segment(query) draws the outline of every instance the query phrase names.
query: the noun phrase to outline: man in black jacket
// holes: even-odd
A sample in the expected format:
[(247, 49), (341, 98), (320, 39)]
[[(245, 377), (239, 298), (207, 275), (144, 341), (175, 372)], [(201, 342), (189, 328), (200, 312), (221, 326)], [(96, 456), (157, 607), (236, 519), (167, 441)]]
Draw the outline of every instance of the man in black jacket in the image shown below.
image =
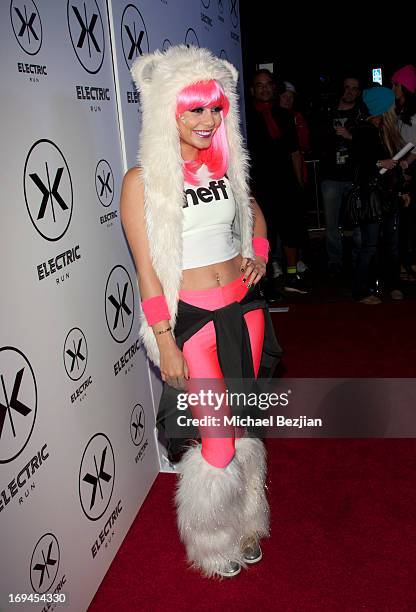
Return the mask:
[(343, 261), (342, 240), (339, 228), (340, 222), (340, 215), (344, 194), (351, 189), (354, 177), (354, 171), (352, 157), (352, 141), (354, 129), (361, 117), (360, 86), (358, 79), (354, 78), (345, 78), (343, 82), (343, 92), (334, 108), (328, 108), (322, 119), (319, 137), (321, 187), (326, 220), (326, 245), (329, 271), (331, 275), (337, 275), (341, 270)]
[(297, 251), (302, 233), (302, 214), (300, 204), (301, 192), (303, 185), (301, 158), (295, 124), (289, 112), (274, 104), (275, 86), (272, 75), (268, 70), (258, 70), (254, 76), (251, 87), (252, 103), (247, 113), (247, 128), (248, 146), (251, 157), (251, 185), (254, 196), (262, 209), (266, 219), (271, 250), (271, 269), (276, 258), (276, 243), (279, 234), (284, 249), (287, 265), (287, 271), (284, 289), (290, 292), (307, 293), (304, 283), (297, 273)]

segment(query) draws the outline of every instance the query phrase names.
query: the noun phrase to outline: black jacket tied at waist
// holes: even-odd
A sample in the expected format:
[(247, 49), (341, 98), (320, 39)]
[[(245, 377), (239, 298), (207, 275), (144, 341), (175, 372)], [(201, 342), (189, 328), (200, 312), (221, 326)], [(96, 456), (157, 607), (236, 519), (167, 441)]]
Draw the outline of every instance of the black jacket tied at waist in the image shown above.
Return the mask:
[[(232, 383), (232, 379), (254, 379), (255, 375), (249, 334), (244, 314), (257, 309), (263, 309), (265, 321), (264, 341), (258, 377), (267, 379), (272, 376), (282, 354), (282, 350), (276, 338), (267, 304), (256, 285), (250, 289), (244, 298), (239, 302), (235, 302), (213, 311), (208, 310), (194, 306), (180, 300), (178, 304), (178, 313), (175, 328), (175, 336), (178, 347), (182, 350), (185, 342), (209, 322), (213, 321), (216, 335), (217, 353), (221, 370), (228, 388)], [(173, 424), (178, 414), (177, 407), (178, 391), (165, 383), (159, 405), (157, 425), (169, 439), (168, 446), (170, 454), (178, 451), (181, 445), (180, 432)], [(178, 436), (171, 434), (176, 428), (178, 432)], [(187, 417), (192, 415), (186, 411)], [(194, 437), (198, 436), (197, 429)]]
[(210, 321), (213, 321), (216, 335), (218, 359), (224, 378), (254, 378), (254, 371), (249, 334), (246, 322), (243, 315), (250, 311), (260, 308), (264, 310), (265, 320), (265, 335), (262, 356), (258, 374), (258, 378), (267, 378), (271, 376), (283, 352), (277, 341), (266, 302), (254, 286), (240, 302), (234, 302), (227, 306), (211, 311), (194, 306), (182, 301), (178, 302), (178, 316), (175, 328), (177, 346), (182, 350), (184, 343)]

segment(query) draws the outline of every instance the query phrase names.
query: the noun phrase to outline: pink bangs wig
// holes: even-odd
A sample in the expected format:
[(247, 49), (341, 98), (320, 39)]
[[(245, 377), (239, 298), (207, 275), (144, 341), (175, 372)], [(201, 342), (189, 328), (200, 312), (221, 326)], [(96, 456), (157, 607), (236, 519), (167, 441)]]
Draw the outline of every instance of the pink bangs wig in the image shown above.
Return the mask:
[(229, 110), (229, 101), (224, 92), (220, 84), (215, 80), (203, 81), (188, 86), (181, 90), (178, 96), (176, 111), (176, 120), (185, 111), (194, 109), (199, 107), (210, 108), (217, 106), (222, 107), (221, 114), (222, 121), (220, 126), (216, 131), (213, 137), (211, 145), (208, 149), (200, 150), (196, 160), (188, 161), (184, 162), (184, 180), (192, 184), (197, 185), (199, 181), (195, 174), (204, 163), (206, 165), (213, 179), (222, 178), (228, 169), (229, 152), (224, 120)]

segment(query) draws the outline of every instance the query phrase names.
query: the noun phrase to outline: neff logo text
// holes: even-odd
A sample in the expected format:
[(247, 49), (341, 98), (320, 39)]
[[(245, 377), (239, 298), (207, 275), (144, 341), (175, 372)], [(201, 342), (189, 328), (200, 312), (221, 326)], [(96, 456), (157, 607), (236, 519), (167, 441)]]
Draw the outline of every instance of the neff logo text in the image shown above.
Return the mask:
[(227, 189), (224, 180), (222, 179), (218, 181), (210, 181), (207, 187), (189, 188), (185, 190), (185, 202), (182, 208), (187, 208), (190, 202), (193, 205), (197, 205), (201, 203), (211, 203), (214, 199), (217, 201), (221, 199), (219, 192), (221, 190), (223, 199), (228, 199)]

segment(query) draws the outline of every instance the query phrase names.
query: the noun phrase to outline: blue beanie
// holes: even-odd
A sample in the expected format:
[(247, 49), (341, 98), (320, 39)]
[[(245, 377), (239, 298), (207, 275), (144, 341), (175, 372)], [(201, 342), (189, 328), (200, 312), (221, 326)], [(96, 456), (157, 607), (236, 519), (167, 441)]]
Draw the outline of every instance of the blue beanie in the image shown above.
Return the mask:
[(384, 87), (373, 87), (363, 91), (363, 100), (367, 107), (369, 112), (369, 116), (378, 116), (383, 114), (389, 110), (393, 105), (395, 101), (395, 94), (391, 89)]

